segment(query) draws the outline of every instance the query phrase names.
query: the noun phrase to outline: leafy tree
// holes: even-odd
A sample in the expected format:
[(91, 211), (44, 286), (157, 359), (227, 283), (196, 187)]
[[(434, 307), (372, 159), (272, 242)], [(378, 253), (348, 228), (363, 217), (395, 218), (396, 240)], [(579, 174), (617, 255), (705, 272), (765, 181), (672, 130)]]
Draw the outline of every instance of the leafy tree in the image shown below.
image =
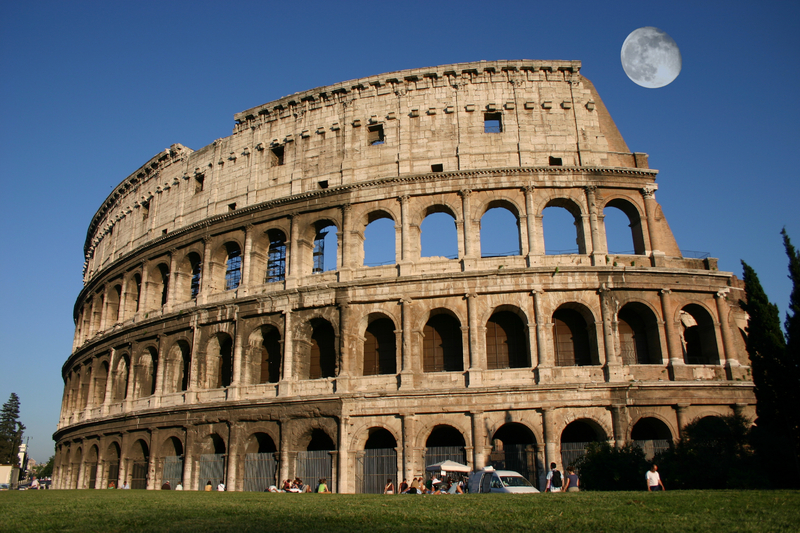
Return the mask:
[(37, 465), (35, 474), (40, 478), (47, 478), (52, 477), (53, 468), (54, 464), (54, 456), (51, 456), (46, 464)]
[(22, 440), (22, 436), (25, 426), (18, 421), (19, 415), (19, 398), (15, 393), (11, 393), (9, 400), (3, 405), (0, 417), (0, 463), (18, 466), (18, 450)]
[(637, 445), (629, 444), (620, 448), (614, 448), (607, 442), (593, 442), (587, 445), (586, 454), (577, 461), (574, 465), (580, 474), (580, 488), (588, 490), (608, 491), (619, 490), (643, 490), (645, 482), (645, 473), (649, 467), (643, 451)]

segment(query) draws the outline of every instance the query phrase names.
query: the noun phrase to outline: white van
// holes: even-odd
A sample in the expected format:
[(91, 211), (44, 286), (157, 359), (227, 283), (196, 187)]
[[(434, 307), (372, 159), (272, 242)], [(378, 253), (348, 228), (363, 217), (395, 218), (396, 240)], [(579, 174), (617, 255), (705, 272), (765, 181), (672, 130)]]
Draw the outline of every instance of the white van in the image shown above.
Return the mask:
[(472, 472), (469, 477), (468, 487), (469, 493), (540, 493), (527, 479), (517, 472), (505, 470), (496, 470), (492, 467), (486, 467), (484, 470)]

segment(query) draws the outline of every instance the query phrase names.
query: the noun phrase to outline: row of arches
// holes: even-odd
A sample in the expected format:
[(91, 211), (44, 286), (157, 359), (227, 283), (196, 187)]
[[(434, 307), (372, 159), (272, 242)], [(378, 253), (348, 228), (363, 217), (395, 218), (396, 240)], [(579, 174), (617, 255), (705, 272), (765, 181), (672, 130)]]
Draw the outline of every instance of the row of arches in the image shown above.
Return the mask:
[[(381, 493), (387, 479), (393, 479), (396, 485), (404, 476), (402, 451), (408, 444), (391, 428), (375, 425), (366, 427), (361, 435), (355, 435), (349, 450), (338, 450), (336, 435), (328, 428), (314, 425), (298, 437), (290, 450), (281, 450), (276, 444), (281, 440), (272, 431), (256, 430), (248, 433), (238, 442), (228, 442), (223, 434), (212, 431), (195, 444), (193, 450), (186, 450), (181, 434), (162, 437), (151, 446), (151, 439), (138, 438), (123, 448), (119, 439), (113, 438), (105, 444), (95, 443), (59, 447), (56, 466), (57, 488), (100, 488), (127, 483), (133, 489), (156, 488), (168, 480), (173, 488), (181, 482), (186, 490), (202, 490), (206, 483), (226, 483), (231, 490), (263, 491), (271, 485), (279, 486), (283, 476), (298, 477), (312, 483), (321, 477), (330, 480), (332, 489), (337, 490), (337, 453), (349, 453), (355, 459), (349, 463), (355, 492)], [(488, 435), (481, 448), (486, 466), (518, 471), (535, 485), (539, 485), (546, 470), (544, 443), (526, 423), (506, 422)], [(432, 425), (418, 444), (421, 451), (419, 466), (424, 471), (426, 466), (448, 460), (475, 467), (472, 451), (474, 437), (447, 423)], [(582, 455), (588, 443), (613, 439), (600, 424), (590, 418), (579, 418), (568, 423), (560, 432), (557, 462), (566, 467)], [(642, 417), (631, 426), (629, 440), (643, 448), (649, 456), (668, 448), (675, 438), (669, 426), (660, 418)]]
[[(279, 315), (265, 316), (242, 335), (241, 362), (237, 366), (233, 330), (208, 330), (198, 346), (193, 347), (194, 334), (184, 333), (160, 346), (156, 339), (142, 342), (134, 351), (126, 348), (115, 351), (114, 359), (106, 355), (75, 366), (66, 378), (62, 417), (104, 404), (193, 390), (226, 388), (236, 381), (241, 385), (277, 384), (282, 380), (310, 380), (334, 378), (343, 373), (352, 376), (394, 375), (404, 369), (426, 373), (461, 372), (469, 368), (492, 370), (532, 368), (550, 364), (556, 367), (579, 367), (605, 364), (604, 356), (598, 348), (602, 338), (601, 322), (589, 308), (577, 301), (560, 305), (549, 318), (543, 331), (550, 331), (549, 351), (553, 361), (538, 360), (540, 351), (532, 350), (538, 331), (534, 320), (521, 308), (506, 304), (496, 307), (480, 328), (481, 338), (477, 346), (471, 348), (468, 323), (461, 314), (447, 308), (433, 308), (411, 330), (411, 353), (405, 360), (402, 351), (403, 329), (397, 317), (380, 311), (367, 312), (360, 318), (350, 316), (348, 326), (341, 326), (339, 317), (329, 312), (315, 315), (295, 324), (290, 330), (291, 342), (287, 344), (286, 318)], [(667, 360), (663, 326), (654, 310), (642, 302), (627, 302), (614, 317), (616, 352), (623, 365), (665, 365)], [(687, 304), (678, 313), (682, 354), (678, 354), (685, 364), (720, 365), (720, 355), (717, 344), (715, 321), (707, 309), (700, 304)], [(350, 335), (349, 327), (354, 328), (355, 343), (351, 353), (342, 354), (342, 334)]]
[[(76, 344), (81, 343), (114, 324), (124, 322), (138, 313), (145, 313), (196, 300), (200, 295), (235, 290), (244, 284), (249, 286), (281, 282), (289, 275), (297, 277), (341, 269), (387, 265), (429, 257), (460, 258), (471, 256), (493, 257), (522, 255), (526, 247), (531, 254), (541, 239), (541, 254), (605, 252), (646, 255), (645, 237), (641, 224), (643, 213), (635, 201), (627, 197), (610, 197), (602, 207), (609, 213), (607, 229), (602, 214), (590, 218), (597, 221), (600, 236), (618, 236), (600, 250), (594, 250), (594, 235), (588, 241), (584, 201), (569, 196), (549, 198), (530, 213), (511, 198), (494, 198), (482, 203), (477, 211), (480, 216), (467, 224), (460, 218), (462, 213), (471, 211), (466, 200), (472, 193), (464, 191), (465, 206), (460, 207), (449, 202), (437, 203), (423, 207), (407, 223), (397, 210), (381, 207), (352, 217), (350, 207), (298, 221), (284, 219), (273, 222), (270, 227), (240, 230), (152, 258), (141, 268), (129, 272), (86, 297), (76, 316)], [(535, 224), (521, 224), (528, 216), (537, 220)], [(478, 238), (471, 237), (473, 225), (478, 232)], [(523, 231), (536, 233), (523, 239)]]

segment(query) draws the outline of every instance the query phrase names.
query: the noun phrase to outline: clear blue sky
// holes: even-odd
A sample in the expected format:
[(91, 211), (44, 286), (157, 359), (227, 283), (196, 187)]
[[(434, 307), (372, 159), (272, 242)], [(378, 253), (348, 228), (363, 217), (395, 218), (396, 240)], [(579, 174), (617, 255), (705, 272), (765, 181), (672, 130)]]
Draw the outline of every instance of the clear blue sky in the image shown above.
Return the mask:
[[(41, 462), (51, 456), (63, 385), (60, 369), (70, 352), (73, 334), (72, 307), (81, 287), (82, 249), (89, 221), (114, 186), (158, 152), (177, 142), (196, 150), (232, 132), (233, 114), (298, 91), (388, 71), (486, 59), (558, 59), (583, 61), (582, 73), (593, 81), (631, 150), (649, 153), (651, 167), (660, 170), (657, 196), (681, 249), (706, 251), (719, 258), (720, 269), (741, 275), (740, 258), (756, 268), (771, 299), (785, 312), (790, 286), (779, 232), (784, 225), (800, 246), (800, 187), (794, 159), (800, 143), (800, 2), (783, 2), (522, 2), (177, 2), (43, 2), (0, 2), (0, 163), (2, 243), (7, 258), (0, 263), (0, 402), (17, 391), (33, 457)], [(627, 34), (640, 26), (655, 26), (667, 32), (681, 48), (684, 68), (675, 82), (661, 89), (645, 89), (628, 80), (620, 64), (620, 48)]]

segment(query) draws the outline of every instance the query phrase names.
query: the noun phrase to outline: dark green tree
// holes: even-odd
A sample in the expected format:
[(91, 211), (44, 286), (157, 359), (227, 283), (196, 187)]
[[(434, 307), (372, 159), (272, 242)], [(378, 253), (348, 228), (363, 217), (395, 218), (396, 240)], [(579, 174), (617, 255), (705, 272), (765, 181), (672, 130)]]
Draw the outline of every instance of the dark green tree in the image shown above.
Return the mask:
[(800, 453), (800, 254), (793, 246), (784, 227), (782, 234), (785, 248), (789, 261), (789, 277), (792, 282), (792, 288), (785, 323), (786, 342), (785, 361), (787, 383), (783, 399), (785, 404), (784, 412), (794, 444), (795, 460)]
[(9, 400), (3, 405), (0, 417), (0, 463), (18, 466), (18, 449), (22, 441), (22, 437), (25, 426), (19, 422), (19, 398), (15, 393), (11, 393)]
[(51, 456), (46, 464), (38, 466), (41, 467), (37, 469), (36, 475), (41, 478), (47, 478), (52, 477), (53, 468), (54, 464), (54, 456)]
[(625, 490), (643, 490), (645, 486), (645, 474), (649, 466), (643, 451), (637, 445), (629, 444), (620, 448), (614, 448), (607, 442), (592, 442), (587, 447), (586, 454), (577, 461), (574, 465), (580, 476), (580, 489), (602, 491)]

